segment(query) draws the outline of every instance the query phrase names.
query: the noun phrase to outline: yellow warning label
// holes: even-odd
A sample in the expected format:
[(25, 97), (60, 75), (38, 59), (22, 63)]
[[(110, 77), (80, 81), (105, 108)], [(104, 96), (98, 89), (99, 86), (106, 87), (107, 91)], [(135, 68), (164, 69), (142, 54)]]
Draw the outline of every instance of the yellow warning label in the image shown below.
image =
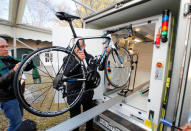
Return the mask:
[(168, 87), (169, 89), (170, 83), (166, 83), (166, 87)]
[(157, 124), (153, 123), (153, 126), (152, 127), (151, 126), (151, 121), (149, 120), (145, 120), (144, 124), (146, 124), (144, 125), (150, 128), (151, 128), (154, 127), (153, 128), (153, 130), (156, 131), (157, 129)]
[(167, 81), (168, 82), (170, 82), (170, 78), (168, 76)]

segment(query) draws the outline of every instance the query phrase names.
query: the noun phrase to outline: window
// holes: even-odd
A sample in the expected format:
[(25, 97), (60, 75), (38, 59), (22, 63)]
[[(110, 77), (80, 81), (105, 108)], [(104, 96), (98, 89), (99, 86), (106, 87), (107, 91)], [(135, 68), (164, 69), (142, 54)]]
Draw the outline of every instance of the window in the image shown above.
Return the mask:
[(0, 19), (8, 20), (9, 18), (9, 0), (1, 0), (0, 5)]
[[(56, 25), (67, 26), (66, 22), (58, 20), (55, 15), (55, 11), (63, 11), (73, 15), (79, 16), (83, 18), (88, 16), (94, 13), (102, 10), (120, 1), (121, 0), (75, 0), (79, 2), (75, 3), (74, 1), (70, 0), (27, 0), (25, 8), (24, 13), (22, 20), (22, 24), (26, 24), (38, 27), (49, 29), (53, 29), (55, 26)], [(76, 20), (75, 22), (74, 20), (74, 26), (77, 27), (81, 27), (81, 22), (80, 20)], [(88, 9), (81, 5), (84, 5), (90, 8), (96, 12), (93, 12), (89, 9)]]
[(45, 62), (53, 62), (53, 54), (51, 53), (45, 53)]
[[(63, 0), (54, 1), (52, 0), (27, 0), (24, 13), (22, 20), (22, 24), (26, 24), (38, 27), (49, 29), (54, 28), (54, 25), (59, 23), (60, 21), (56, 18), (55, 13), (55, 11), (63, 11), (64, 8), (64, 11), (69, 12), (73, 11), (75, 14), (75, 8), (74, 3), (73, 1)], [(72, 3), (72, 7), (71, 5)]]

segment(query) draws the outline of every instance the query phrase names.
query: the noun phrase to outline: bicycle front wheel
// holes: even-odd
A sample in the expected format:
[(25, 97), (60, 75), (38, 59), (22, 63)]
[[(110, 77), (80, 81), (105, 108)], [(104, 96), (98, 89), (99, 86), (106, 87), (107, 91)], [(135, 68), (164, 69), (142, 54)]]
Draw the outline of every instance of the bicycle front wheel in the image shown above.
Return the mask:
[[(46, 117), (50, 117), (60, 115), (68, 111), (77, 104), (81, 97), (83, 93), (85, 85), (85, 80), (82, 79), (85, 77), (84, 69), (80, 66), (82, 72), (73, 76), (68, 77), (63, 74), (64, 70), (69, 66), (68, 62), (71, 59), (75, 59), (80, 65), (80, 60), (75, 55), (70, 53), (69, 51), (64, 48), (60, 47), (53, 46), (51, 47), (46, 47), (36, 50), (26, 57), (19, 67), (17, 72), (14, 78), (14, 87), (16, 96), (24, 108), (31, 113), (38, 116)], [(81, 84), (82, 88), (77, 91), (71, 93), (67, 92), (67, 84), (74, 82), (77, 84)], [(25, 87), (21, 86), (24, 81)], [(72, 97), (69, 104), (68, 99)], [(81, 79), (79, 82), (77, 79)]]
[(132, 61), (130, 54), (125, 48), (119, 47), (119, 48), (111, 50), (106, 58), (105, 67), (105, 71), (106, 77), (108, 81), (109, 82), (110, 82), (112, 86), (117, 87), (117, 88), (126, 86), (130, 78), (131, 69)]

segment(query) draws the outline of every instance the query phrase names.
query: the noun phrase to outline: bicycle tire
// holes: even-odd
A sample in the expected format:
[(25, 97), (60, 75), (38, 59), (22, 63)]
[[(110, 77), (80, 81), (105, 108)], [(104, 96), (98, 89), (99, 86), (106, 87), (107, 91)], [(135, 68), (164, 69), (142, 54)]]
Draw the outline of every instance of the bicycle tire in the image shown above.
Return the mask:
[[(117, 49), (112, 49), (109, 53), (106, 58), (105, 65), (105, 70), (106, 78), (111, 85), (117, 88), (124, 87), (129, 81), (132, 68), (132, 59), (130, 53), (126, 49), (122, 47), (118, 47)], [(123, 66), (121, 65), (117, 55), (115, 51), (115, 50), (117, 51), (122, 61), (123, 65)]]
[[(50, 46), (52, 47), (47, 47), (41, 48), (33, 52), (26, 57), (19, 67), (14, 77), (14, 84), (15, 94), (17, 98), (21, 104), (26, 110), (35, 115), (43, 117), (51, 117), (60, 115), (68, 111), (76, 105), (80, 99), (82, 95), (85, 88), (85, 81), (81, 81), (80, 84), (82, 84), (82, 88), (77, 92), (73, 92), (70, 94), (66, 91), (68, 87), (64, 86), (68, 83), (66, 82), (62, 83), (62, 85), (58, 85), (63, 89), (57, 89), (53, 88), (55, 77), (56, 79), (58, 75), (58, 71), (62, 68), (63, 69), (65, 68), (60, 66), (63, 65), (61, 66), (66, 66), (69, 64), (64, 64), (63, 60), (67, 57), (69, 59), (73, 57), (80, 63), (80, 60), (76, 56), (75, 54), (71, 54), (68, 50), (62, 47), (54, 46)], [(38, 71), (37, 75), (34, 73), (30, 70), (31, 71), (25, 71), (31, 63), (31, 60), (37, 69)], [(84, 77), (85, 79), (85, 73), (82, 65), (80, 67), (82, 71), (82, 74), (78, 75)], [(46, 54), (51, 54), (52, 52), (52, 59), (46, 59)], [(68, 103), (67, 100), (70, 97), (75, 97), (72, 102)], [(24, 92), (22, 86), (20, 86), (22, 81), (25, 81), (25, 85)], [(39, 73), (40, 78), (39, 76), (40, 83), (39, 81), (34, 81), (37, 80), (33, 78), (37, 77), (38, 74)], [(42, 59), (45, 58), (45, 60), (49, 60), (48, 64)], [(70, 76), (71, 79), (73, 79), (77, 76), (73, 77)], [(68, 78), (65, 75), (64, 78)], [(60, 98), (62, 94), (62, 98), (60, 100)], [(26, 78), (22, 77), (25, 76)], [(57, 59), (56, 61), (55, 58)]]

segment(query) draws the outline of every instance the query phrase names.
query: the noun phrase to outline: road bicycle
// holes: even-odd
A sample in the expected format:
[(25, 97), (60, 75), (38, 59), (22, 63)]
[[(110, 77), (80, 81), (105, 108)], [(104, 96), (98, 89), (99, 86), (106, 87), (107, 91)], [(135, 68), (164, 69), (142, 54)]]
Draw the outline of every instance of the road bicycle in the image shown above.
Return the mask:
[[(56, 15), (60, 20), (66, 20), (69, 24), (75, 40), (76, 41), (71, 48), (66, 48), (57, 46), (53, 46), (41, 48), (33, 52), (26, 57), (19, 67), (15, 75), (14, 80), (14, 87), (16, 96), (24, 108), (32, 114), (44, 117), (50, 117), (60, 115), (68, 111), (76, 105), (79, 101), (83, 94), (83, 93), (88, 92), (85, 85), (88, 77), (91, 72), (87, 70), (87, 62), (81, 61), (75, 53), (74, 50), (76, 46), (81, 49), (79, 42), (79, 40), (96, 39), (102, 39), (106, 42), (104, 52), (94, 60), (96, 67), (96, 71), (101, 64), (104, 65), (105, 76), (112, 86), (119, 88), (126, 86), (129, 80), (131, 71), (132, 59), (129, 52), (124, 48), (120, 47), (112, 42), (111, 38), (111, 34), (123, 29), (127, 30), (129, 34), (128, 37), (132, 36), (132, 25), (127, 26), (113, 30), (108, 30), (103, 36), (97, 37), (79, 38), (76, 34), (72, 22), (75, 19), (81, 19), (76, 16), (70, 15), (64, 12), (57, 12)], [(70, 59), (75, 59), (80, 66), (81, 70), (81, 74), (76, 74), (72, 76), (67, 77), (64, 73)], [(71, 83), (82, 84), (82, 88), (77, 91), (67, 92), (67, 83)], [(26, 67), (32, 62), (36, 70), (29, 71), (25, 71)], [(71, 96), (75, 97), (74, 101), (69, 104), (66, 99)], [(112, 47), (109, 53), (105, 53), (108, 47)], [(24, 90), (21, 85), (24, 80), (25, 84)], [(41, 79), (38, 81), (34, 81), (34, 79)], [(75, 67), (71, 68), (74, 69)]]

